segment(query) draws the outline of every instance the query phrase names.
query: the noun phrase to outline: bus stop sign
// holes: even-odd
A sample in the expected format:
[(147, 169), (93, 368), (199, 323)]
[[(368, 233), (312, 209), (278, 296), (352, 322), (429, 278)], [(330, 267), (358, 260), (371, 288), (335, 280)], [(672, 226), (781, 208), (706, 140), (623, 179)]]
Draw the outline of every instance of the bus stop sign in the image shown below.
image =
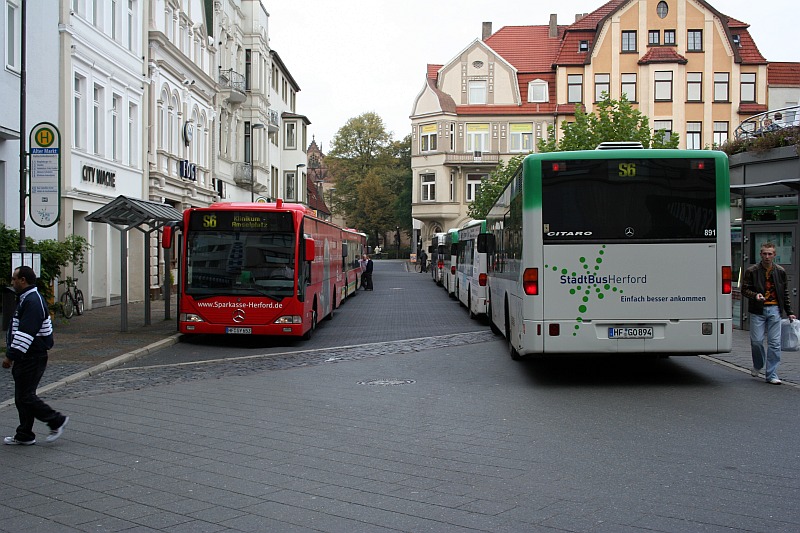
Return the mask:
[(30, 135), (30, 188), (29, 211), (31, 220), (40, 227), (48, 227), (57, 223), (60, 217), (61, 152), (60, 147), (60, 133), (56, 126), (47, 122), (41, 122), (32, 128)]

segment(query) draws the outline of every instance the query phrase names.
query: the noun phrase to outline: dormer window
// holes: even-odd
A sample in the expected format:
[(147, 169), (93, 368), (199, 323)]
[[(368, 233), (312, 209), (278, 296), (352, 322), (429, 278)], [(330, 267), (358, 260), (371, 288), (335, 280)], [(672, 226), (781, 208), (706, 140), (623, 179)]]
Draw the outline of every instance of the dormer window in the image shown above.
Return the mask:
[(589, 41), (587, 40), (581, 40), (579, 43), (579, 51), (580, 53), (584, 53), (588, 52), (589, 45)]
[(549, 101), (549, 96), (548, 85), (546, 81), (539, 79), (532, 81), (528, 83), (528, 102), (535, 103), (543, 103)]
[(741, 47), (740, 35), (736, 34), (733, 34), (732, 36), (734, 45), (737, 47)]

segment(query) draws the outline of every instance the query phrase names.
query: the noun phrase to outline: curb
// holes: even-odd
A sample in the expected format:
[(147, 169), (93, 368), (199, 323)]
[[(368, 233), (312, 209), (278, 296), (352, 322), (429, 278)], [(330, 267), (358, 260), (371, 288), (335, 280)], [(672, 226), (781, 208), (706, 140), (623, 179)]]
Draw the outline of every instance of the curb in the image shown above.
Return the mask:
[[(58, 388), (104, 372), (162, 349), (173, 345), (177, 343), (181, 336), (180, 332), (171, 336), (149, 345), (111, 359), (82, 371), (78, 372), (58, 381), (46, 385), (37, 389), (37, 394), (42, 394)], [(15, 400), (11, 399), (0, 403), (0, 409), (13, 405)]]

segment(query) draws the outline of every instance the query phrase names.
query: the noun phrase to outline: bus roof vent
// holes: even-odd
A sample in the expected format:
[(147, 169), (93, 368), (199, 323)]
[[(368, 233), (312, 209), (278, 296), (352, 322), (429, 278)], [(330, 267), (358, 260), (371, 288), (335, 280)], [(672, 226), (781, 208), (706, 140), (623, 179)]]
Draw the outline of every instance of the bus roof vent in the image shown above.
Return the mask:
[(603, 142), (595, 148), (598, 150), (605, 150), (628, 149), (643, 149), (641, 142), (635, 141), (616, 141), (614, 142)]

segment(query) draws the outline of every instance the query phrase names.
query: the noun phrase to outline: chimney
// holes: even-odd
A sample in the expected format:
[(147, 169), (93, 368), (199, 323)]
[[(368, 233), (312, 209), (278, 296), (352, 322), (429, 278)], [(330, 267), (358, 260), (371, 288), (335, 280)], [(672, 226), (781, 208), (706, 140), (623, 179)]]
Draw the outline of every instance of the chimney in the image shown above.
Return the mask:
[(550, 14), (549, 33), (549, 38), (557, 38), (558, 36), (557, 18), (557, 14)]
[(492, 34), (492, 22), (483, 22), (482, 25), (482, 40), (484, 41), (489, 38)]
[(575, 22), (577, 22), (588, 15), (588, 13), (579, 13), (575, 15)]

